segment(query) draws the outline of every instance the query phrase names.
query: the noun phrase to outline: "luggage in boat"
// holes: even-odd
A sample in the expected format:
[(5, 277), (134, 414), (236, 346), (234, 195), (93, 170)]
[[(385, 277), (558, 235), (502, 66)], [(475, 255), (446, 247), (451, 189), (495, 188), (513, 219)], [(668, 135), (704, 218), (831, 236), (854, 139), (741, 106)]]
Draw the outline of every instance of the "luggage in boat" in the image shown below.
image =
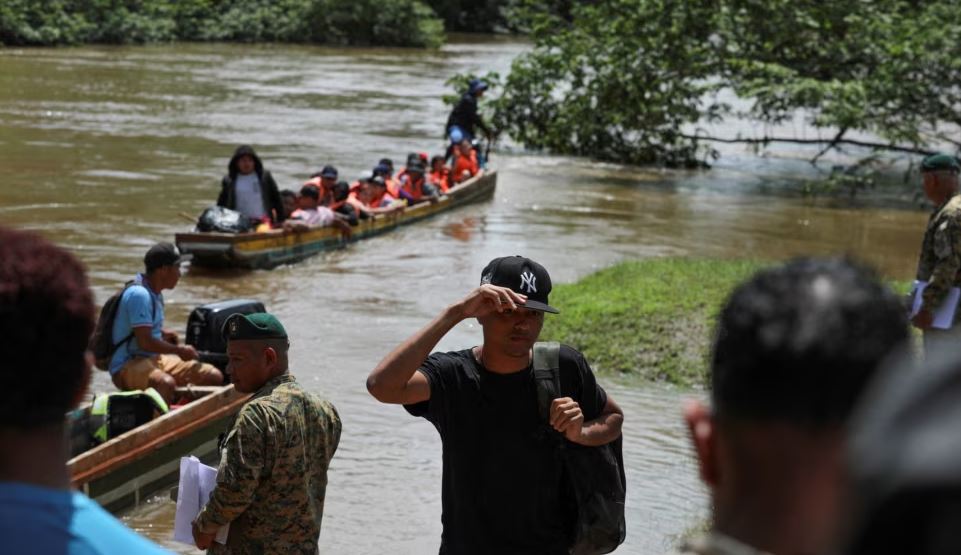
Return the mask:
[(96, 395), (92, 401), (89, 420), (89, 428), (94, 444), (99, 444), (140, 426), (169, 411), (167, 404), (157, 391), (151, 387), (143, 391), (137, 390)]
[(198, 352), (201, 361), (210, 363), (225, 371), (227, 363), (226, 344), (221, 333), (225, 321), (233, 314), (247, 314), (266, 311), (262, 302), (248, 299), (232, 299), (198, 306), (188, 315), (186, 343), (193, 346)]
[(219, 206), (212, 206), (204, 210), (198, 219), (196, 229), (199, 232), (245, 233), (254, 229), (254, 222), (248, 217), (240, 212)]

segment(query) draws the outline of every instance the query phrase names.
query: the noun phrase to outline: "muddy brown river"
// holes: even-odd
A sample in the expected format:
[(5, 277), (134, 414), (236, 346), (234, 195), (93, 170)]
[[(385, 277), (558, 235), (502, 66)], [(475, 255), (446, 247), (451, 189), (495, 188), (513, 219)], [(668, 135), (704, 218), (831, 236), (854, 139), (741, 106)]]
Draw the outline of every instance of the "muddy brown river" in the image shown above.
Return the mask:
[[(192, 306), (239, 296), (259, 299), (285, 323), (292, 337), (292, 370), (306, 386), (332, 399), (344, 419), (343, 440), (332, 465), (320, 548), (325, 554), (436, 553), (440, 535), (441, 444), (433, 427), (395, 407), (379, 405), (365, 391), (366, 374), (388, 350), (474, 286), (485, 263), (496, 255), (525, 254), (545, 264), (556, 282), (569, 282), (619, 260), (663, 256), (777, 259), (803, 254), (851, 253), (875, 265), (891, 278), (910, 279), (926, 215), (904, 195), (889, 195), (883, 202), (815, 200), (778, 192), (815, 173), (800, 154), (763, 158), (731, 147), (713, 170), (696, 172), (644, 170), (526, 152), (508, 144), (493, 158), (500, 174), (495, 198), (295, 265), (269, 271), (229, 272), (189, 271), (175, 291), (165, 293), (169, 325), (182, 330)], [(511, 60), (527, 46), (513, 39), (458, 38), (439, 51), (331, 49), (302, 46), (193, 45), (0, 50), (0, 223), (41, 231), (76, 252), (88, 266), (100, 302), (139, 268), (146, 248), (192, 226), (188, 221), (214, 200), (230, 154), (239, 143), (253, 144), (282, 187), (296, 188), (312, 172), (331, 162), (352, 180), (385, 155), (401, 162), (409, 151), (439, 152), (446, 114), (444, 81), (456, 72), (497, 70), (506, 75)], [(707, 514), (707, 496), (698, 481), (679, 416), (683, 397), (700, 394), (653, 385), (625, 386), (601, 380), (625, 410), (625, 456), (628, 478), (628, 539), (618, 553), (656, 554), (669, 550), (678, 535)], [(160, 496), (123, 517), (128, 525), (177, 552), (196, 553), (192, 548), (171, 542), (174, 504)], [(440, 349), (456, 349), (478, 342), (478, 327), (466, 321), (442, 340)], [(106, 374), (97, 372), (94, 390), (110, 389)]]

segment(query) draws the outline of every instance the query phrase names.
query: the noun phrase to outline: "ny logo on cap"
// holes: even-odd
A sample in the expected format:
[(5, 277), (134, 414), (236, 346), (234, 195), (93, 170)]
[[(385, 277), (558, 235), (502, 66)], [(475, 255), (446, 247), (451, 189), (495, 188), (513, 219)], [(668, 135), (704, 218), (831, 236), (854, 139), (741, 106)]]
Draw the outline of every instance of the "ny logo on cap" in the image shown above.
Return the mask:
[(531, 272), (524, 272), (521, 276), (521, 280), (520, 289), (525, 290), (529, 293), (536, 293), (537, 291), (535, 283), (536, 283), (536, 279), (535, 275)]

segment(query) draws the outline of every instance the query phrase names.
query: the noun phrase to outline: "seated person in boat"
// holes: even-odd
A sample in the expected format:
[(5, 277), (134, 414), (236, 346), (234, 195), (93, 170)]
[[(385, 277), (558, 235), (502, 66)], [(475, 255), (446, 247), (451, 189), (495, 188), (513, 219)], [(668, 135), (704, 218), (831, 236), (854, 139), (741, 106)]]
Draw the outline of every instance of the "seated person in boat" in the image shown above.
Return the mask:
[(347, 202), (350, 192), (350, 185), (345, 181), (339, 181), (335, 183), (330, 192), (332, 200), (328, 206), (334, 213), (339, 218), (345, 221), (352, 226), (358, 225), (358, 215), (354, 206)]
[[(254, 394), (239, 411), (223, 441), (216, 486), (192, 524), (195, 545), (211, 554), (317, 554), (328, 479), (328, 468), (338, 446), (342, 428), (340, 417), (332, 403), (306, 390), (288, 370), (289, 341), (286, 330), (274, 316), (266, 313), (235, 314), (226, 321), (224, 330), (230, 369), (237, 392)], [(230, 523), (226, 545), (215, 544), (214, 539), (219, 528)]]
[(424, 166), (418, 158), (413, 161), (406, 167), (404, 172), (400, 179), (399, 186), (399, 198), (407, 200), (409, 205), (415, 204), (427, 201), (436, 202), (439, 196), (439, 190), (435, 187), (426, 181)]
[(4, 396), (0, 409), (0, 532), (3, 543), (0, 551), (6, 555), (61, 554), (107, 555), (117, 553), (160, 555), (168, 552), (139, 536), (82, 493), (73, 490), (67, 464), (70, 452), (64, 415), (84, 399), (90, 383), (92, 359), (86, 346), (94, 328), (94, 301), (83, 264), (73, 255), (34, 233), (0, 228), (0, 338), (1, 380)]
[(380, 175), (373, 175), (367, 179), (362, 188), (350, 194), (347, 200), (357, 211), (361, 218), (366, 218), (376, 215), (402, 211), (404, 207), (403, 203), (398, 203), (396, 198), (389, 193), (384, 178)]
[(452, 184), (459, 184), (481, 173), (481, 170), (478, 165), (476, 151), (469, 139), (463, 138), (453, 153), (451, 176)]
[(238, 211), (256, 221), (273, 224), (277, 224), (285, 219), (283, 204), (278, 188), (270, 172), (264, 169), (261, 161), (251, 146), (244, 145), (237, 148), (228, 165), (228, 173), (222, 180), (222, 188), (216, 205)]
[(373, 170), (373, 175), (380, 175), (384, 179), (388, 191), (393, 197), (398, 198), (399, 185), (395, 176), (394, 175), (394, 166), (392, 160), (388, 158), (383, 158), (378, 163)]
[(181, 276), (181, 263), (187, 260), (173, 244), (160, 242), (150, 248), (144, 258), (145, 272), (134, 277), (133, 284), (125, 289), (121, 297), (112, 329), (112, 339), (117, 348), (110, 361), (109, 370), (113, 382), (121, 391), (142, 390), (152, 387), (158, 391), (168, 403), (172, 402), (176, 386), (189, 385), (223, 385), (223, 374), (213, 365), (200, 362), (195, 348), (188, 345), (180, 345), (176, 334), (164, 329), (164, 300), (161, 291), (175, 288)]
[(343, 233), (349, 236), (351, 232), (349, 224), (338, 218), (330, 208), (319, 205), (320, 192), (318, 188), (312, 185), (306, 185), (300, 190), (299, 203), (299, 208), (292, 213), (290, 219), (284, 222), (284, 228), (299, 229), (303, 230), (313, 227), (324, 227), (329, 226), (338, 228)]
[(446, 165), (444, 156), (440, 155), (434, 155), (430, 161), (430, 172), (427, 178), (428, 182), (439, 189), (443, 193), (447, 193), (449, 189), (449, 170)]
[(283, 206), (285, 219), (290, 217), (290, 216), (298, 207), (298, 197), (297, 193), (289, 189), (285, 189), (280, 192)]

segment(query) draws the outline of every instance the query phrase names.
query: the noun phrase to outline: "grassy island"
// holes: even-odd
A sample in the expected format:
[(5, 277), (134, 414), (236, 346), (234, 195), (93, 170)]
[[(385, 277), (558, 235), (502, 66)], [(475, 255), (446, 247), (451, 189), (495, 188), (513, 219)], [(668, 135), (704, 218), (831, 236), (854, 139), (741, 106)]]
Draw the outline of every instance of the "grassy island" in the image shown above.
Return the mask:
[(682, 386), (703, 384), (714, 319), (732, 288), (762, 266), (759, 262), (680, 259), (651, 259), (620, 263), (585, 277), (576, 283), (557, 285), (551, 293), (551, 304), (561, 309), (561, 315), (546, 318), (542, 338), (564, 342), (582, 351), (596, 371), (609, 376), (671, 383)]

